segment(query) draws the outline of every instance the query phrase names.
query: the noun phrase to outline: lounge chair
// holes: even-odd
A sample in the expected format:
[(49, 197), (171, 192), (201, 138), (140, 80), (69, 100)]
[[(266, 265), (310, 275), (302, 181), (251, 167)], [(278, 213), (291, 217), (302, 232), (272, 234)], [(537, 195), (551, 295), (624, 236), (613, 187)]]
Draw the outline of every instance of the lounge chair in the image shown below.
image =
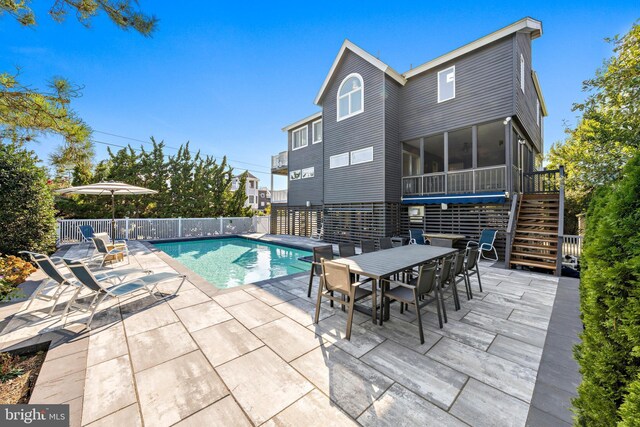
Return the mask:
[(106, 262), (122, 261), (126, 257), (128, 263), (130, 262), (128, 248), (126, 245), (120, 245), (109, 243), (107, 235), (101, 234), (95, 234), (92, 240), (98, 253), (97, 256), (101, 256), (102, 258), (100, 265), (102, 268)]
[(83, 239), (83, 242), (90, 242), (93, 237), (94, 237), (95, 233), (94, 228), (90, 225), (82, 225), (78, 226), (78, 230), (79, 230)]
[[(322, 269), (323, 273), (318, 292), (314, 322), (316, 325), (319, 320), (322, 298), (327, 298), (342, 305), (347, 307), (347, 320), (346, 339), (350, 340), (355, 302), (373, 294), (372, 303), (372, 309), (377, 310), (376, 303), (375, 287), (372, 287), (372, 291), (360, 287), (365, 282), (352, 282), (349, 266), (330, 261), (322, 260)], [(333, 296), (334, 292), (340, 293), (342, 298)]]
[(310, 275), (308, 289), (308, 297), (311, 297), (313, 282), (314, 275), (318, 276), (322, 281), (322, 267), (321, 263), (322, 259), (331, 260), (333, 259), (333, 249), (332, 245), (326, 245), (324, 246), (318, 246), (313, 248), (313, 256), (312, 267), (310, 271)]
[(423, 245), (426, 244), (423, 234), (425, 232), (421, 229), (410, 229), (410, 237), (409, 244), (419, 244)]
[(115, 284), (108, 284), (98, 279), (89, 269), (86, 264), (81, 261), (64, 259), (64, 262), (73, 275), (82, 286), (78, 286), (76, 291), (67, 305), (63, 314), (66, 323), (68, 312), (75, 302), (83, 288), (87, 288), (91, 292), (84, 297), (94, 296), (89, 305), (90, 312), (90, 316), (85, 326), (89, 329), (97, 308), (104, 299), (108, 297), (118, 298), (131, 295), (140, 291), (148, 292), (153, 298), (158, 299), (154, 293), (158, 285), (163, 282), (176, 279), (181, 279), (180, 284), (173, 295), (177, 294), (184, 283), (186, 276), (181, 274), (167, 272), (155, 273), (151, 273), (128, 281)]
[[(481, 233), (479, 241), (471, 241), (467, 242), (466, 248), (469, 248), (471, 246), (476, 246), (479, 248), (481, 256), (486, 259), (494, 261), (498, 261), (498, 256), (497, 251), (494, 245), (495, 239), (497, 234), (497, 230), (491, 229), (484, 229)], [(491, 251), (495, 254), (495, 258), (484, 257), (484, 251)]]
[(373, 240), (361, 240), (360, 244), (361, 248), (361, 253), (364, 253), (375, 252), (375, 241)]
[(323, 240), (324, 234), (324, 223), (322, 223), (319, 231), (314, 235), (310, 237), (313, 240), (319, 241)]

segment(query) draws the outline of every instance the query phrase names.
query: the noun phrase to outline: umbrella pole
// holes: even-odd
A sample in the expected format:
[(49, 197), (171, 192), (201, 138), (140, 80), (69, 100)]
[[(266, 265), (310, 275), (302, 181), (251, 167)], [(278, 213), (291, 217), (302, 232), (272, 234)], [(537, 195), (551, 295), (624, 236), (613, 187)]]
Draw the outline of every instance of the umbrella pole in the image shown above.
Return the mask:
[(115, 205), (114, 192), (112, 189), (111, 193), (112, 209), (112, 240), (116, 240), (116, 234), (115, 215)]

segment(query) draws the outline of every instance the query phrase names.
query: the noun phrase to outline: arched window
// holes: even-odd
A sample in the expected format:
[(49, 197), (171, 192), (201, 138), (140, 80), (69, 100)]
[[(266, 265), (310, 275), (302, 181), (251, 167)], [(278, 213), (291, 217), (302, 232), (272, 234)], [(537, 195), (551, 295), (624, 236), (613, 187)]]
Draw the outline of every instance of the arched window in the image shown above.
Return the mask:
[(358, 73), (354, 73), (347, 76), (340, 85), (337, 96), (337, 120), (339, 121), (358, 114), (364, 110), (364, 91), (362, 78)]

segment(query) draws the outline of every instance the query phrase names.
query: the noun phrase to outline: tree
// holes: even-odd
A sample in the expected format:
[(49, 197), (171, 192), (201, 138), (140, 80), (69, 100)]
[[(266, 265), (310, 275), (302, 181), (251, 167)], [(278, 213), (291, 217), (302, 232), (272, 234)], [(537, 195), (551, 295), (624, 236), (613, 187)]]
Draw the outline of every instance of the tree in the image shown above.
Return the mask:
[(54, 215), (54, 207), (45, 171), (42, 167), (37, 166), (38, 159), (32, 151), (28, 151), (11, 144), (0, 144), (0, 211), (0, 253), (7, 255), (17, 255), (19, 251), (25, 250), (47, 253), (55, 247), (56, 237), (56, 223)]

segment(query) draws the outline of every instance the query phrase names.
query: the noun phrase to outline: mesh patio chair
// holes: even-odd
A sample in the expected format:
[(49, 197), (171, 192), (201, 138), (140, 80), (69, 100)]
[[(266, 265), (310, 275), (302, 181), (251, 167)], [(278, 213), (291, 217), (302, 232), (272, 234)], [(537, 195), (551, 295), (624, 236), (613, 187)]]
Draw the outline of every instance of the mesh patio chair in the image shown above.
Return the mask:
[(385, 304), (382, 306), (388, 305), (388, 301), (392, 299), (400, 302), (401, 314), (405, 305), (413, 305), (417, 316), (421, 344), (424, 344), (424, 337), (420, 309), (433, 302), (436, 304), (440, 328), (444, 327), (443, 326), (440, 303), (440, 299), (436, 276), (436, 264), (421, 265), (417, 277), (409, 284), (393, 281), (389, 284), (397, 286), (385, 292)]
[(122, 246), (108, 243), (107, 237), (98, 233), (92, 238), (95, 248), (98, 253), (97, 255), (102, 257), (100, 267), (103, 267), (106, 262), (110, 262), (111, 263), (121, 261), (126, 257), (128, 263), (130, 262), (128, 250), (127, 246)]
[(421, 229), (411, 229), (409, 230), (410, 234), (410, 237), (409, 244), (419, 244), (423, 245), (426, 244), (423, 234), (425, 232)]
[(366, 253), (375, 252), (375, 241), (373, 240), (361, 240), (360, 245), (361, 249), (361, 253)]
[(456, 254), (456, 256), (452, 272), (453, 278), (456, 284), (462, 281), (464, 281), (467, 298), (469, 300), (473, 298), (472, 291), (470, 285), (470, 283), (467, 279), (467, 275), (465, 269), (465, 251), (461, 251)]
[(186, 276), (181, 274), (166, 272), (156, 273), (154, 274), (147, 271), (147, 275), (124, 282), (114, 284), (99, 280), (89, 269), (86, 264), (81, 261), (64, 259), (66, 266), (81, 285), (77, 287), (76, 291), (65, 308), (62, 316), (66, 325), (67, 316), (70, 310), (78, 298), (80, 293), (85, 288), (91, 292), (83, 297), (93, 297), (89, 305), (90, 315), (85, 326), (89, 329), (98, 306), (108, 297), (116, 298), (118, 299), (125, 296), (130, 296), (135, 293), (141, 291), (149, 293), (154, 299), (159, 300), (154, 293), (158, 285), (163, 282), (177, 279), (181, 279), (180, 285), (172, 295), (176, 295), (186, 280)]
[[(364, 282), (352, 282), (349, 266), (330, 261), (322, 260), (322, 269), (323, 273), (318, 292), (314, 321), (316, 325), (319, 320), (322, 298), (326, 298), (347, 308), (347, 320), (346, 339), (350, 340), (352, 326), (354, 306), (355, 302), (372, 295), (372, 310), (376, 310), (376, 290), (373, 286), (371, 291), (360, 287)], [(341, 297), (334, 296), (334, 292), (341, 294)]]
[(308, 296), (310, 299), (311, 295), (314, 275), (319, 277), (321, 282), (322, 278), (322, 265), (321, 263), (322, 259), (331, 260), (333, 259), (333, 249), (332, 245), (327, 245), (323, 246), (318, 246), (313, 248), (313, 257), (312, 266), (310, 272), (309, 282), (308, 287)]
[(452, 288), (452, 292), (454, 301), (454, 306), (456, 311), (460, 309), (457, 288), (452, 276), (452, 270), (454, 266), (456, 256), (455, 254), (444, 257), (441, 262), (438, 269), (438, 282), (441, 292), (443, 311), (443, 316), (446, 323), (446, 309), (444, 303), (444, 297), (443, 293), (446, 288)]
[(391, 249), (394, 247), (392, 241), (390, 237), (384, 237), (380, 239), (379, 240), (379, 246), (381, 250), (387, 249)]
[(343, 258), (345, 257), (349, 257), (357, 255), (356, 254), (355, 249), (355, 245), (352, 243), (340, 243), (338, 246), (339, 256)]
[(433, 246), (440, 247), (452, 248), (453, 246), (453, 242), (451, 239), (435, 238), (431, 238), (429, 243)]
[(475, 272), (477, 276), (479, 288), (480, 292), (483, 292), (481, 282), (479, 271), (479, 266), (478, 261), (479, 255), (479, 251), (478, 247), (471, 247), (466, 249), (466, 255), (464, 267), (464, 271), (468, 282), (470, 287), (470, 273)]
[[(498, 256), (497, 251), (494, 245), (495, 239), (497, 234), (497, 230), (489, 229), (484, 229), (481, 233), (479, 241), (471, 241), (467, 242), (466, 248), (474, 246), (478, 246), (482, 258), (494, 261), (498, 261)], [(494, 252), (495, 258), (484, 257), (484, 251), (489, 251)]]

